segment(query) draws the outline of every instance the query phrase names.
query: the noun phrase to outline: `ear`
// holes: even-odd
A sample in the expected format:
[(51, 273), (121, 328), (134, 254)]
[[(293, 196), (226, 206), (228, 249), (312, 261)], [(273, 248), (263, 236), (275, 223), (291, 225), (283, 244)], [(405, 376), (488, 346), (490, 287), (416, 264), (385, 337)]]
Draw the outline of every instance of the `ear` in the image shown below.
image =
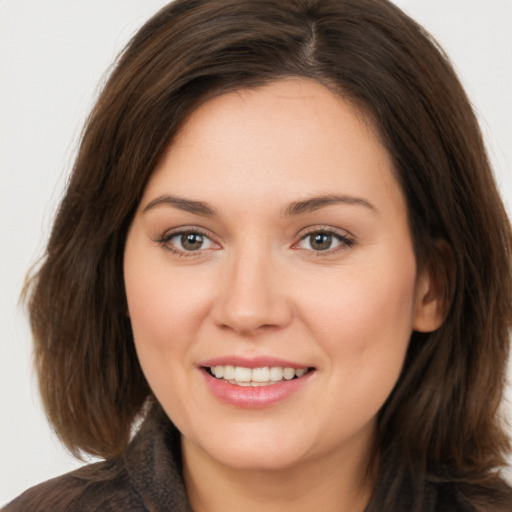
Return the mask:
[(419, 272), (416, 286), (415, 307), (413, 321), (413, 330), (421, 332), (431, 332), (437, 329), (442, 325), (448, 314), (452, 300), (455, 281), (456, 267), (453, 251), (450, 246), (445, 240), (439, 239), (434, 242), (431, 251)]

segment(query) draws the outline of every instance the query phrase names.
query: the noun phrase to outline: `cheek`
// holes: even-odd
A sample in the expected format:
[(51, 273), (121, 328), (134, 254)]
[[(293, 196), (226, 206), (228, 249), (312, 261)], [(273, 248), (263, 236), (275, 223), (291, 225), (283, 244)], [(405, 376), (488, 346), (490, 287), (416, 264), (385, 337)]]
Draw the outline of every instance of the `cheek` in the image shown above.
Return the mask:
[(151, 343), (155, 345), (162, 343), (162, 349), (165, 347), (176, 321), (175, 309), (170, 309), (169, 305), (172, 299), (172, 290), (164, 280), (159, 279), (158, 272), (152, 272), (150, 267), (141, 265), (136, 262), (130, 262), (131, 264), (125, 266), (125, 284), (130, 318), (135, 341), (138, 350), (141, 344)]
[(130, 245), (128, 240), (124, 265), (125, 285), (129, 313), (137, 355), (146, 379), (157, 398), (169, 411), (178, 416), (182, 413), (184, 405), (179, 398), (186, 395), (190, 391), (186, 386), (186, 370), (191, 366), (190, 347), (199, 322), (202, 300), (200, 292), (194, 294), (194, 289), (189, 280), (169, 271), (170, 266), (165, 263), (165, 254), (154, 258), (151, 252), (140, 250), (136, 244)]
[(408, 257), (400, 257), (395, 261), (381, 259), (381, 263), (362, 267), (355, 271), (340, 269), (340, 277), (315, 286), (317, 293), (310, 293), (303, 309), (310, 329), (315, 331), (315, 337), (323, 346), (330, 359), (330, 364), (339, 385), (353, 390), (355, 396), (382, 389), (383, 394), (390, 392), (400, 373), (412, 330), (414, 305), (416, 266), (412, 254)]
[[(305, 311), (309, 311), (308, 318), (316, 324), (318, 329), (324, 332), (327, 338), (343, 333), (353, 333), (350, 345), (358, 345), (384, 338), (388, 332), (409, 332), (412, 328), (412, 313), (414, 309), (414, 273), (405, 271), (407, 277), (401, 272), (382, 274), (368, 270), (362, 274), (354, 272), (340, 272), (340, 280), (332, 279), (318, 286), (319, 282), (303, 301)], [(380, 334), (369, 339), (365, 336), (376, 331)]]
[(136, 344), (139, 352), (148, 345), (161, 352), (177, 350), (180, 341), (189, 339), (193, 331), (198, 325), (203, 311), (207, 310), (207, 288), (201, 285), (201, 276), (191, 276), (187, 269), (176, 271), (167, 260), (167, 255), (162, 251), (147, 251), (133, 233), (133, 239), (129, 238), (125, 252), (124, 275), (129, 314)]
[(134, 282), (127, 281), (126, 286), (130, 319), (136, 344), (150, 343), (156, 346), (161, 345), (161, 351), (171, 348), (170, 341), (174, 339), (177, 330), (186, 330), (187, 325), (186, 318), (194, 313), (194, 306), (189, 299), (181, 300), (175, 300), (179, 293), (179, 288), (176, 284), (168, 286), (160, 281), (155, 281), (153, 276), (148, 276), (148, 279)]

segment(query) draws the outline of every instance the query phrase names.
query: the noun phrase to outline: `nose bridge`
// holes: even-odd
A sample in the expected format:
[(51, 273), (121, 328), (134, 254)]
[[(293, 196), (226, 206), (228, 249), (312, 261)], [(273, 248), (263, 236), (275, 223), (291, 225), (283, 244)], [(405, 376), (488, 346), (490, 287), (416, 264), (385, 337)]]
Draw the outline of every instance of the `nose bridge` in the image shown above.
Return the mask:
[(291, 319), (291, 310), (287, 300), (285, 291), (280, 284), (280, 270), (271, 249), (268, 245), (253, 239), (250, 243), (242, 244), (238, 247), (233, 249), (226, 259), (222, 275), (223, 280), (220, 291), (217, 304), (216, 320), (221, 326), (230, 328), (235, 331), (249, 333), (265, 328), (274, 328), (283, 327)]

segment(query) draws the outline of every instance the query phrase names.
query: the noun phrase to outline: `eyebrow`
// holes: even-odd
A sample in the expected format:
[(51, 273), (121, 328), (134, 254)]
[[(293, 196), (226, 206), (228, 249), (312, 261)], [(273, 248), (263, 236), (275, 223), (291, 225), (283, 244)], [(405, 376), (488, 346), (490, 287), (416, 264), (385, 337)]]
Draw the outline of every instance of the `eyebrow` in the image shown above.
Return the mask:
[(201, 216), (215, 216), (215, 211), (205, 202), (186, 199), (170, 195), (162, 195), (152, 200), (144, 207), (143, 212), (144, 213), (158, 206), (169, 206)]
[(334, 204), (358, 205), (369, 209), (376, 213), (377, 213), (377, 209), (369, 202), (365, 199), (351, 196), (341, 195), (328, 195), (324, 196), (320, 196), (309, 198), (305, 200), (293, 202), (286, 208), (284, 212), (285, 216), (295, 216), (309, 213)]
[[(284, 216), (296, 216), (306, 214), (334, 204), (359, 205), (367, 208), (377, 213), (377, 209), (365, 199), (351, 196), (341, 195), (327, 195), (325, 196), (318, 196), (290, 203), (284, 211)], [(205, 202), (188, 199), (166, 194), (158, 197), (149, 202), (143, 209), (143, 213), (159, 206), (169, 206), (201, 216), (216, 216), (215, 210)]]

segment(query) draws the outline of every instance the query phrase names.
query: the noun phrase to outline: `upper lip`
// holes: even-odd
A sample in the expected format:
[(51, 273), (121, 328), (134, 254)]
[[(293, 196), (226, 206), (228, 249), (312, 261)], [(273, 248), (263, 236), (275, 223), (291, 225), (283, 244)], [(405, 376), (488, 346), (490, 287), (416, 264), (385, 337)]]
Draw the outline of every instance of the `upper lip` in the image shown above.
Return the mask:
[(296, 362), (275, 357), (265, 356), (250, 357), (250, 358), (238, 356), (223, 356), (206, 360), (199, 363), (199, 366), (206, 367), (225, 366), (230, 365), (238, 367), (252, 368), (273, 367), (278, 367), (300, 369), (305, 368), (303, 369), (311, 368), (311, 365)]

